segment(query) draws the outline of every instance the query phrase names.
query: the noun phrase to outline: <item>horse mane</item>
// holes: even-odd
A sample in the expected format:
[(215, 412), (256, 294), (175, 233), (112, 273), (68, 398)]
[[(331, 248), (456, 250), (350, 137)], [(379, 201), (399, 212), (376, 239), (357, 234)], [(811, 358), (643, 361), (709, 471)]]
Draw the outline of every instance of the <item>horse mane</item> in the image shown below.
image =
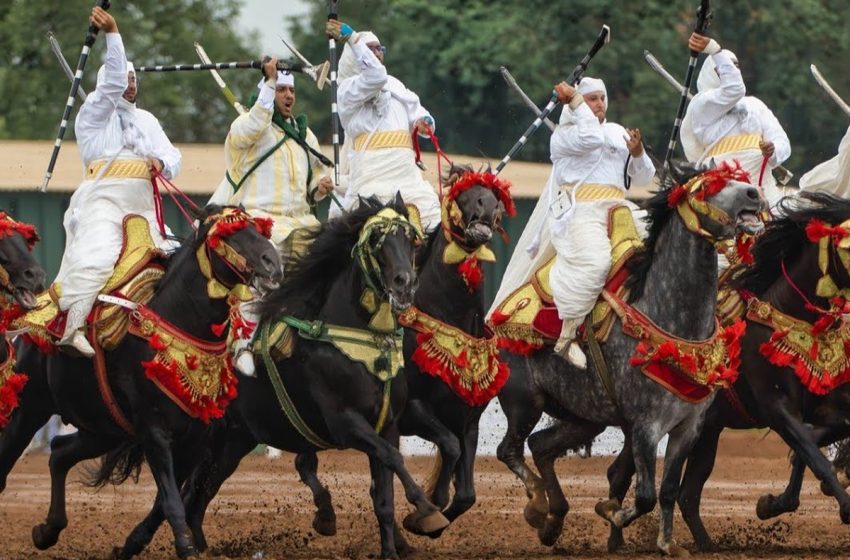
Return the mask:
[(278, 288), (265, 296), (262, 301), (261, 322), (272, 321), (283, 315), (290, 315), (303, 319), (314, 318), (326, 300), (326, 296), (335, 280), (350, 267), (352, 260), (352, 251), (357, 241), (360, 230), (367, 220), (383, 208), (390, 207), (407, 218), (408, 212), (399, 198), (385, 206), (375, 197), (362, 200), (357, 208), (325, 223), (304, 237), (309, 246), (303, 257), (285, 256), (283, 260), (284, 280)]
[(644, 242), (643, 247), (635, 253), (626, 265), (630, 273), (626, 285), (629, 291), (629, 302), (632, 303), (640, 299), (643, 295), (649, 270), (652, 264), (656, 245), (661, 233), (676, 210), (669, 205), (668, 196), (672, 188), (677, 185), (684, 184), (698, 174), (704, 172), (704, 168), (686, 163), (680, 162), (670, 166), (670, 173), (662, 173), (662, 182), (659, 190), (654, 192), (642, 207), (648, 212), (644, 220), (648, 225), (648, 235)]
[(805, 247), (813, 245), (806, 235), (806, 226), (812, 220), (819, 220), (831, 225), (837, 225), (850, 218), (850, 201), (825, 192), (801, 192), (795, 197), (786, 197), (779, 204), (781, 216), (768, 222), (765, 231), (758, 238), (752, 250), (754, 263), (737, 274), (732, 282), (732, 287), (745, 289), (759, 296), (778, 279), (782, 272), (782, 262), (790, 262), (799, 257)]

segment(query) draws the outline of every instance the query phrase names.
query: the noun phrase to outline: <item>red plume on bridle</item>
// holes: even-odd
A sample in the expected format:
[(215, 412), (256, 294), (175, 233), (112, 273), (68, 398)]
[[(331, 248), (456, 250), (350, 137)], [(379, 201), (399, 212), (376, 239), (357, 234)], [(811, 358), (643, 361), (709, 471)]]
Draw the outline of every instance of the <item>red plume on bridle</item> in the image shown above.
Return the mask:
[(503, 205), (508, 216), (513, 217), (516, 215), (516, 208), (510, 193), (512, 185), (510, 182), (499, 179), (494, 173), (487, 171), (481, 172), (465, 171), (455, 182), (451, 184), (450, 189), (446, 196), (450, 200), (455, 200), (460, 194), (476, 185), (480, 185), (493, 191), (496, 196)]
[(219, 245), (222, 238), (228, 237), (249, 226), (254, 226), (258, 232), (266, 238), (270, 238), (273, 225), (273, 220), (269, 218), (253, 217), (241, 210), (235, 209), (231, 209), (230, 211), (226, 211), (212, 227), (208, 234), (206, 242), (208, 246), (214, 249)]
[(0, 212), (0, 238), (12, 235), (16, 233), (20, 234), (24, 239), (27, 245), (27, 249), (31, 251), (40, 238), (34, 226), (30, 224), (19, 222), (11, 218), (4, 212)]
[(675, 208), (688, 194), (691, 186), (695, 180), (699, 179), (700, 183), (694, 193), (694, 197), (698, 200), (704, 200), (717, 194), (726, 187), (728, 181), (735, 181), (747, 183), (751, 182), (750, 175), (736, 159), (731, 163), (724, 161), (717, 167), (704, 172), (691, 179), (687, 184), (675, 186), (668, 195), (668, 205)]

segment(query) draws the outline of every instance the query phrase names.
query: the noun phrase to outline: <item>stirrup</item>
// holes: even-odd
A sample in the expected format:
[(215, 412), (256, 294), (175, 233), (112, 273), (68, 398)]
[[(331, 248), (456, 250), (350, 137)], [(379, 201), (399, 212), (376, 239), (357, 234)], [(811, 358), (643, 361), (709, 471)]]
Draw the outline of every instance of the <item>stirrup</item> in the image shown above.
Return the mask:
[(569, 346), (565, 357), (570, 364), (579, 369), (586, 370), (587, 368), (587, 358), (580, 346), (576, 341), (569, 342)]

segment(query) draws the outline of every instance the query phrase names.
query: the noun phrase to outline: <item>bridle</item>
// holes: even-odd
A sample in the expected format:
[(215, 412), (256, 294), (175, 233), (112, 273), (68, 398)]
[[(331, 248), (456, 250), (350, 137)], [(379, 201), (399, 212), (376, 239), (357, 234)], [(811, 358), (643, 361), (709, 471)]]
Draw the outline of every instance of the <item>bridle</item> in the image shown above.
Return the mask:
[(375, 295), (386, 295), (387, 293), (381, 273), (381, 266), (376, 256), (389, 235), (393, 235), (400, 231), (409, 239), (416, 243), (421, 242), (423, 236), (417, 227), (401, 214), (390, 208), (384, 208), (366, 220), (359, 233), (357, 242), (352, 249), (352, 256), (363, 275), (364, 281), (367, 288), (373, 291)]

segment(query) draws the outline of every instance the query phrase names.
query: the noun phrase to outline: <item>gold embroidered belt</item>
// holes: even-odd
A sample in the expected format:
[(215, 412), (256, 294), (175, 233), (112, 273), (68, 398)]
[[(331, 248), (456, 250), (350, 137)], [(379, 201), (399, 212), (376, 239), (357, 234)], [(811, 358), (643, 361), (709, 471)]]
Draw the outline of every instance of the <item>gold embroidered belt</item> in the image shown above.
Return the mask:
[[(575, 201), (592, 201), (612, 199), (625, 199), (625, 194), (624, 190), (613, 185), (605, 184), (599, 184), (587, 183), (581, 185), (575, 195)], [(573, 188), (573, 185), (565, 184), (560, 187), (561, 190), (568, 190)]]
[[(150, 180), (150, 172), (149, 165), (146, 161), (136, 160), (122, 160), (118, 159), (111, 163), (102, 176), (103, 179), (110, 178), (144, 179)], [(86, 168), (85, 180), (91, 180), (98, 176), (100, 172), (107, 163), (107, 160), (94, 160)]]
[(761, 136), (757, 134), (739, 134), (725, 137), (718, 141), (710, 150), (708, 156), (714, 156), (750, 149), (760, 150), (759, 145), (761, 141)]
[(406, 130), (393, 130), (371, 133), (364, 133), (357, 136), (354, 141), (354, 149), (358, 151), (383, 149), (392, 148), (413, 148), (411, 133)]

